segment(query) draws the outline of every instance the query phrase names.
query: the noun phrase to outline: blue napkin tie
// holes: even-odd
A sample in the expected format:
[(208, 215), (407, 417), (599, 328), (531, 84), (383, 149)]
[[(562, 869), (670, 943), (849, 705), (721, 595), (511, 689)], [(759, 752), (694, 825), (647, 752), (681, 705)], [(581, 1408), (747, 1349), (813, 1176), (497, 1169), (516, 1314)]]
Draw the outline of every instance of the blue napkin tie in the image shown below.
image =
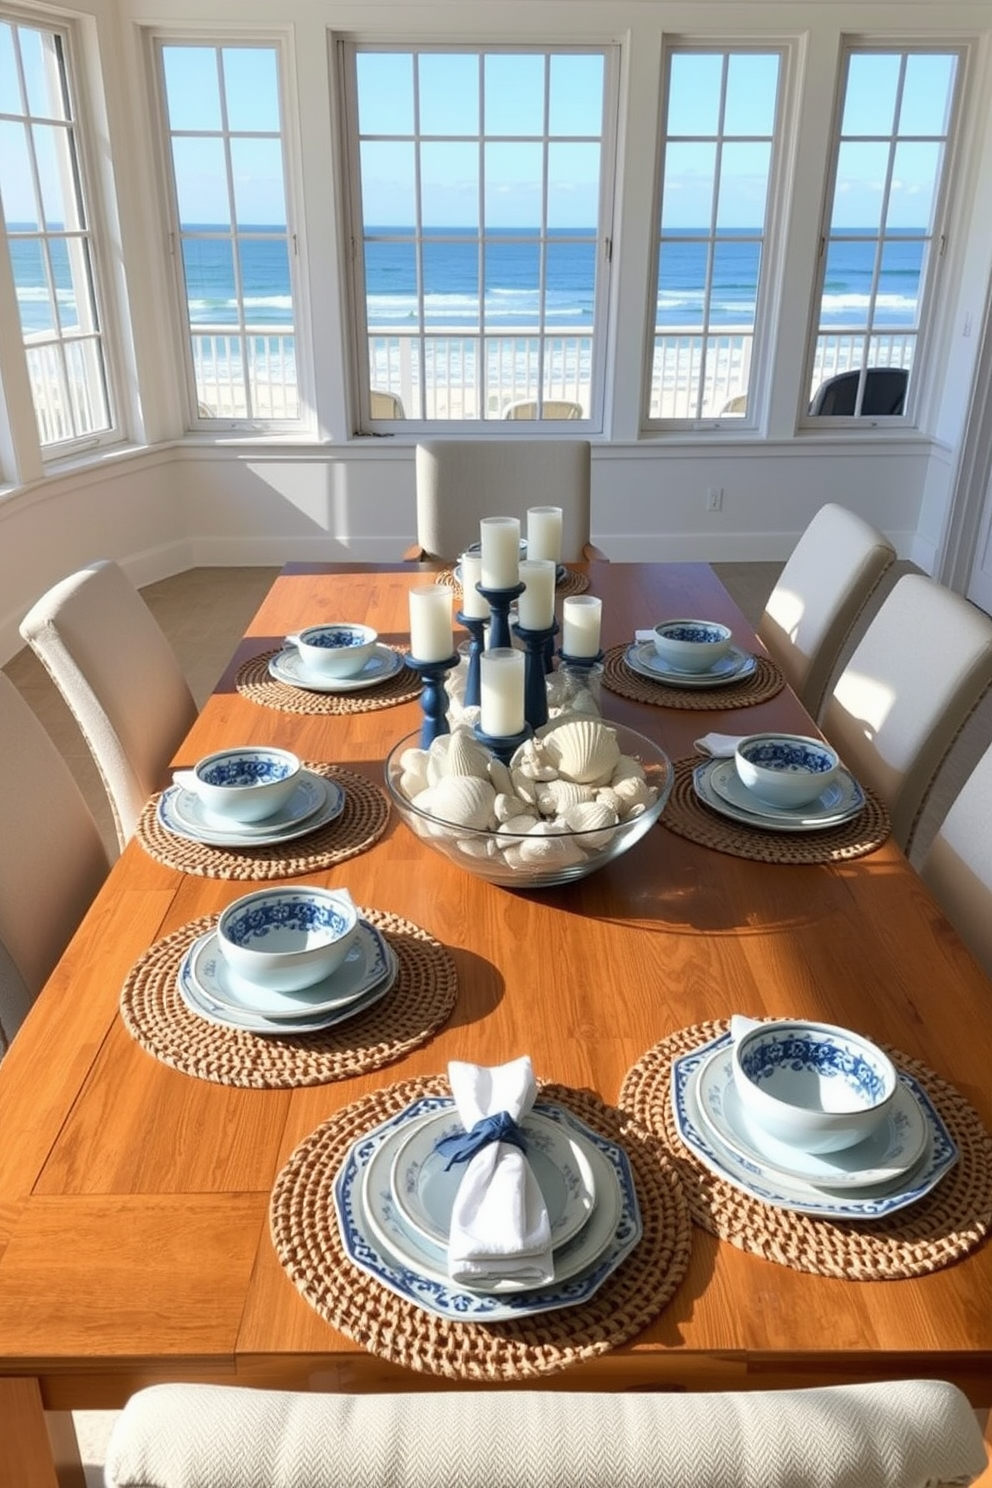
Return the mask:
[(467, 1132), (457, 1132), (439, 1139), (435, 1144), (435, 1150), (450, 1155), (445, 1167), (446, 1172), (456, 1163), (467, 1163), (478, 1152), (491, 1143), (500, 1142), (509, 1143), (525, 1153), (526, 1145), (523, 1133), (508, 1111), (504, 1110), (481, 1119)]

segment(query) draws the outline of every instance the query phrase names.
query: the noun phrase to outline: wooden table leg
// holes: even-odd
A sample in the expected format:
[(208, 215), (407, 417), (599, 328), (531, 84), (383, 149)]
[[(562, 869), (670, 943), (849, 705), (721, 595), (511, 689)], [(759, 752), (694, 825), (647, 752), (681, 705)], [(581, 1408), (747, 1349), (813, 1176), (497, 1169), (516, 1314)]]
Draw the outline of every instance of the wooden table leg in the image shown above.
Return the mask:
[(0, 1488), (60, 1488), (38, 1382), (31, 1378), (0, 1378)]

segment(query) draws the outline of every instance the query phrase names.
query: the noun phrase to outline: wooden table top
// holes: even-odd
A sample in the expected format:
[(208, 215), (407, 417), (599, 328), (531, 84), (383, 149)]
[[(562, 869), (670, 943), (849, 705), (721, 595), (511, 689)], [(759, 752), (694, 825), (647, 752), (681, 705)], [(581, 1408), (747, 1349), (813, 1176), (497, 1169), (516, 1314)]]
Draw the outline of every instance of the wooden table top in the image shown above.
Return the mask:
[[(267, 1212), (272, 1183), (293, 1149), (329, 1115), (367, 1092), (408, 1077), (443, 1073), (451, 1057), (493, 1064), (529, 1052), (538, 1076), (616, 1098), (626, 1070), (670, 1031), (736, 1013), (807, 1016), (856, 1027), (925, 1064), (954, 1085), (992, 1128), (990, 985), (893, 843), (841, 866), (776, 866), (728, 856), (656, 827), (628, 854), (577, 884), (528, 893), (509, 892), (463, 873), (424, 846), (395, 818), (376, 846), (312, 880), (350, 888), (356, 901), (408, 918), (447, 945), (459, 970), (457, 1012), (426, 1046), (374, 1074), (299, 1090), (238, 1090), (191, 1078), (151, 1058), (128, 1034), (117, 1011), (121, 984), (134, 961), (159, 937), (245, 893), (243, 884), (184, 875), (156, 863), (136, 841), (128, 846), (0, 1068), (0, 1413), (28, 1398), (56, 1409), (119, 1404), (137, 1385), (159, 1379), (205, 1379), (315, 1388), (439, 1388), (440, 1381), (379, 1361), (319, 1318), (288, 1280), (269, 1239)], [(669, 1306), (633, 1343), (543, 1381), (549, 1387), (580, 1389), (656, 1383), (711, 1388), (930, 1374), (957, 1380), (977, 1404), (992, 1403), (992, 1246), (921, 1279), (863, 1283), (814, 1276), (743, 1253), (694, 1227), (689, 1272)], [(386, 643), (408, 637), (408, 586), (425, 578), (415, 565), (290, 565), (276, 581), (175, 762), (186, 765), (223, 744), (248, 741), (286, 745), (306, 758), (333, 760), (382, 783), (382, 760), (396, 739), (420, 727), (419, 703), (339, 717), (302, 716), (255, 705), (232, 685), (237, 666), (309, 621), (342, 616), (374, 624)], [(738, 644), (757, 646), (751, 629), (707, 565), (591, 564), (589, 591), (602, 596), (604, 647), (663, 616), (702, 614), (731, 624)], [(604, 713), (657, 740), (672, 758), (688, 756), (699, 733), (812, 728), (789, 690), (754, 708), (702, 712), (645, 706), (604, 691)]]

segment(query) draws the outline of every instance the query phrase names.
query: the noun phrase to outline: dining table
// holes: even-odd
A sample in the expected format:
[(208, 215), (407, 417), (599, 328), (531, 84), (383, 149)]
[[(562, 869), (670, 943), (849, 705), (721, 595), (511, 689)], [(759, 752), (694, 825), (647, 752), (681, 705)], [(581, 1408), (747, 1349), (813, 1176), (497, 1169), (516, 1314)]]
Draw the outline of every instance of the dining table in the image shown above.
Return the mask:
[[(596, 562), (568, 566), (568, 583), (602, 599), (602, 716), (652, 739), (683, 773), (660, 818), (631, 849), (577, 882), (525, 890), (486, 882), (419, 839), (389, 807), (383, 764), (394, 743), (422, 728), (418, 675), (380, 706), (281, 707), (266, 666), (290, 632), (336, 619), (373, 625), (383, 646), (409, 649), (411, 586), (454, 581), (443, 565), (291, 562), (280, 572), (172, 763), (177, 769), (229, 744), (275, 744), (335, 771), (371, 813), (348, 852), (314, 867), (302, 852), (286, 880), (342, 888), (428, 961), (420, 994), (430, 1006), (438, 977), (449, 1000), (417, 1030), (349, 1065), (347, 1053), (320, 1062), (296, 1039), (301, 1079), (287, 1078), (277, 1050), (249, 1069), (167, 1029), (159, 947), (176, 945), (258, 883), (249, 867), (238, 876), (157, 850), (152, 802), (0, 1065), (0, 1488), (44, 1488), (75, 1479), (69, 1411), (120, 1407), (137, 1388), (159, 1381), (199, 1381), (315, 1391), (389, 1392), (440, 1389), (735, 1390), (919, 1377), (953, 1380), (977, 1407), (992, 1406), (992, 1246), (985, 1244), (992, 1102), (992, 985), (884, 825), (873, 840), (829, 855), (767, 832), (771, 850), (750, 852), (684, 788), (701, 735), (784, 731), (816, 735), (816, 727), (709, 564)], [(354, 1131), (426, 1089), (444, 1089), (449, 1060), (496, 1065), (527, 1054), (538, 1080), (633, 1147), (644, 1237), (616, 1272), (634, 1282), (570, 1347), (568, 1307), (529, 1319), (526, 1328), (421, 1315), (339, 1257), (321, 1283), (322, 1253), (337, 1244), (329, 1175), (298, 1199), (286, 1183), (322, 1132)], [(917, 1074), (967, 1146), (967, 1180), (907, 1239), (899, 1216), (827, 1226), (752, 1202), (736, 1208), (732, 1189), (687, 1163), (670, 1129), (669, 1070), (675, 1054), (719, 1032), (732, 1016), (814, 1019), (860, 1031)], [(622, 663), (635, 631), (684, 615), (726, 623), (739, 649), (760, 659), (760, 689), (657, 694)], [(662, 1256), (673, 1283), (651, 1276)]]

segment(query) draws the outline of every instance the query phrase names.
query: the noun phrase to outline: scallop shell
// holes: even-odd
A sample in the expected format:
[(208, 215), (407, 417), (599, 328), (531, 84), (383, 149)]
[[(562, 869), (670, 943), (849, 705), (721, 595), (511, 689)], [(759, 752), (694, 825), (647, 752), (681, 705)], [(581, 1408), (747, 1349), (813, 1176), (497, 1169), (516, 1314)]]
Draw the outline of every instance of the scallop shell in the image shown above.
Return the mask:
[(624, 804), (622, 798), (612, 786), (604, 786), (595, 790), (595, 800), (610, 807), (618, 817), (622, 814)]
[(443, 756), (443, 766), (445, 774), (452, 776), (468, 776), (488, 780), (490, 757), (488, 751), (481, 745), (465, 730), (459, 730), (451, 734), (449, 744)]
[(564, 813), (567, 808), (581, 802), (587, 802), (593, 799), (593, 788), (565, 779), (560, 778), (553, 780), (539, 783), (537, 789), (537, 803), (540, 809), (545, 815), (554, 816)]
[(531, 780), (547, 780), (555, 778), (559, 772), (557, 766), (547, 755), (542, 741), (535, 739), (528, 739), (515, 753), (511, 761), (511, 772), (515, 775), (519, 773)]
[(581, 783), (608, 782), (620, 757), (620, 751), (614, 731), (597, 719), (578, 717), (558, 726), (543, 740), (545, 757), (557, 768), (558, 773), (567, 779)]
[(536, 805), (537, 799), (537, 784), (533, 777), (529, 776), (519, 769), (513, 769), (510, 773), (513, 793), (528, 804)]
[(563, 813), (563, 820), (570, 830), (589, 834), (584, 837), (581, 845), (585, 848), (598, 850), (604, 847), (612, 840), (618, 819), (616, 813), (606, 804), (595, 800), (575, 803)]
[(515, 839), (531, 832), (532, 828), (538, 824), (538, 818), (529, 814), (523, 814), (511, 817), (503, 821), (497, 830), (496, 839), (501, 847), (505, 847), (515, 845)]
[(497, 822), (504, 822), (508, 819), (523, 813), (531, 816), (534, 821), (538, 819), (536, 810), (529, 810), (533, 803), (527, 803), (513, 793), (500, 793), (495, 796), (494, 807), (494, 814)]
[(552, 830), (550, 823), (539, 823), (519, 845), (518, 850), (521, 863), (549, 868), (566, 867), (584, 861), (584, 854), (568, 836)]
[(630, 776), (615, 782), (610, 787), (621, 800), (620, 812), (622, 819), (627, 820), (636, 806), (643, 809), (656, 799), (656, 791), (643, 777)]
[(489, 760), (488, 769), (489, 779), (498, 794), (515, 794), (512, 776), (508, 766), (501, 760), (494, 756)]
[(449, 775), (443, 777), (430, 791), (430, 813), (446, 823), (482, 829), (491, 826), (494, 820), (495, 793), (490, 782), (473, 776)]

